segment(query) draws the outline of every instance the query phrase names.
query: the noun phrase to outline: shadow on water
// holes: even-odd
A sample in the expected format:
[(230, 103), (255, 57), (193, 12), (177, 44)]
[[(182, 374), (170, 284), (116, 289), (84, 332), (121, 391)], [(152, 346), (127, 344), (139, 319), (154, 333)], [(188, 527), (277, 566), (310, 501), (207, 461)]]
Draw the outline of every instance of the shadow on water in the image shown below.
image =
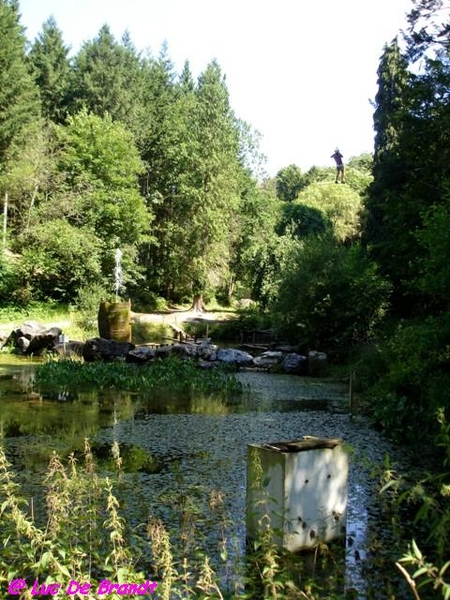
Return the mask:
[(0, 355), (0, 440), (21, 481), (36, 490), (52, 451), (56, 450), (63, 458), (72, 453), (81, 456), (85, 438), (89, 438), (100, 468), (110, 472), (115, 470), (111, 449), (113, 442), (119, 443), (129, 493), (122, 505), (135, 523), (146, 521), (150, 512), (170, 523), (174, 537), (179, 536), (180, 503), (189, 493), (199, 514), (208, 515), (200, 519), (195, 533), (211, 548), (220, 544), (215, 518), (210, 509), (210, 500), (213, 494), (224, 491), (224, 508), (230, 516), (229, 538), (234, 544), (230, 556), (242, 556), (245, 551), (245, 527), (246, 459), (247, 445), (276, 440), (300, 439), (304, 435), (327, 437), (343, 437), (353, 448), (349, 484), (349, 519), (347, 530), (352, 541), (347, 553), (349, 585), (363, 590), (362, 563), (354, 560), (355, 548), (363, 556), (367, 525), (367, 511), (372, 485), (359, 459), (364, 455), (376, 462), (386, 453), (386, 445), (375, 432), (362, 423), (354, 424), (346, 413), (347, 389), (344, 385), (299, 377), (242, 371), (237, 376), (250, 391), (226, 401), (212, 394), (185, 394), (162, 392), (138, 394), (97, 389), (75, 393), (56, 389), (38, 390), (34, 389), (33, 372), (36, 362)]

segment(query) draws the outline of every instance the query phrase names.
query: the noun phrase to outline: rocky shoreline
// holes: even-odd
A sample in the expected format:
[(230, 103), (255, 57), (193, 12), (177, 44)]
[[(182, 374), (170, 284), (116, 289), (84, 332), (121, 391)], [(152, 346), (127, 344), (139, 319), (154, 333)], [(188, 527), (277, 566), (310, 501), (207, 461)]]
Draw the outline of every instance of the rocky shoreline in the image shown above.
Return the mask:
[(2, 347), (13, 347), (15, 353), (32, 356), (38, 356), (49, 353), (65, 356), (79, 356), (88, 362), (121, 360), (137, 364), (144, 364), (171, 356), (176, 356), (182, 359), (195, 360), (199, 368), (213, 368), (224, 364), (238, 368), (252, 368), (298, 375), (306, 375), (319, 377), (327, 375), (328, 365), (327, 355), (323, 352), (312, 350), (305, 355), (297, 353), (293, 347), (285, 345), (251, 355), (248, 351), (238, 348), (221, 348), (207, 339), (199, 342), (189, 341), (176, 342), (171, 344), (147, 344), (137, 345), (127, 342), (120, 342), (100, 337), (90, 339), (85, 342), (75, 341), (67, 341), (60, 327), (46, 327), (34, 321), (26, 321), (18, 328), (12, 331)]

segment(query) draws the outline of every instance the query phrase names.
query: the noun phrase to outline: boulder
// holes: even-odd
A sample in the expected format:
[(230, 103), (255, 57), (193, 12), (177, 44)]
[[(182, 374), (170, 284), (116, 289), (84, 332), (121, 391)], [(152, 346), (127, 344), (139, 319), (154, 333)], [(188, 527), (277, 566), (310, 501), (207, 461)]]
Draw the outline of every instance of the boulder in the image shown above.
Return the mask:
[(183, 359), (193, 359), (198, 357), (197, 346), (190, 344), (174, 344), (171, 348), (171, 354)]
[(24, 338), (29, 341), (37, 334), (42, 331), (46, 329), (46, 327), (40, 323), (36, 321), (29, 320), (23, 322), (19, 327), (12, 331), (4, 343), (5, 347), (9, 345), (14, 346), (20, 350), (20, 346), (23, 346), (23, 342), (21, 342), (19, 347), (17, 346), (17, 342), (20, 338)]
[(328, 363), (327, 354), (323, 352), (313, 351), (308, 352), (308, 371), (310, 376), (315, 377), (322, 377), (327, 375), (328, 371)]
[(102, 338), (94, 338), (85, 342), (83, 349), (83, 357), (85, 361), (92, 362), (102, 360), (112, 360), (120, 358), (125, 358), (130, 351), (135, 349), (135, 345), (128, 342), (119, 342)]
[(248, 353), (242, 350), (234, 349), (228, 348), (230, 349), (222, 349), (218, 350), (217, 355), (217, 360), (230, 365), (234, 365), (240, 367), (249, 367), (254, 366), (254, 360), (252, 356)]
[(30, 340), (26, 337), (25, 336), (21, 336), (16, 340), (15, 344), (15, 348), (20, 352), (24, 354), (25, 354), (30, 344)]
[(256, 367), (269, 369), (274, 366), (278, 365), (282, 362), (283, 358), (283, 352), (279, 351), (265, 351), (259, 356), (254, 358), (254, 364)]
[(212, 344), (208, 342), (202, 342), (196, 346), (197, 350), (197, 356), (201, 359), (207, 361), (212, 362), (217, 360), (217, 353), (219, 349), (217, 345)]
[(302, 375), (306, 375), (308, 372), (308, 357), (295, 353), (289, 353), (284, 356), (282, 363), (282, 368), (285, 373)]
[(129, 351), (126, 356), (126, 362), (141, 364), (149, 362), (155, 359), (156, 355), (156, 348), (149, 346), (139, 346)]
[(40, 355), (49, 350), (53, 350), (58, 341), (59, 336), (62, 332), (59, 327), (54, 327), (48, 328), (36, 321), (26, 321), (19, 327), (12, 331), (5, 343), (4, 346), (12, 345), (20, 354), (35, 355)]
[(26, 354), (31, 355), (41, 355), (46, 351), (53, 350), (58, 343), (62, 330), (58, 327), (54, 327), (42, 330), (36, 333), (30, 340), (30, 344), (26, 350)]

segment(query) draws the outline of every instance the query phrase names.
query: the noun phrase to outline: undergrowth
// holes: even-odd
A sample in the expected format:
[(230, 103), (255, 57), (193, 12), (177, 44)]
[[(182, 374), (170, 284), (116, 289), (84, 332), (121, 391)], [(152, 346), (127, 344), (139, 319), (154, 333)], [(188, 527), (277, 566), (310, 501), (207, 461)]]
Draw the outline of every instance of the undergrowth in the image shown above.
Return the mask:
[[(298, 574), (302, 566), (291, 562), (293, 558), (275, 548), (267, 517), (263, 533), (250, 550), (249, 556), (233, 579), (218, 572), (215, 559), (200, 542), (197, 534), (196, 523), (201, 517), (197, 512), (195, 499), (174, 489), (165, 500), (178, 515), (178, 536), (182, 541), (181, 547), (174, 547), (168, 524), (154, 514), (150, 505), (147, 522), (135, 525), (121, 507), (130, 492), (130, 483), (122, 471), (122, 461), (118, 444), (114, 443), (111, 449), (115, 470), (104, 475), (98, 471), (89, 443), (85, 440), (84, 454), (80, 462), (72, 454), (64, 465), (56, 453), (52, 454), (42, 486), (41, 501), (34, 503), (27, 499), (12, 470), (4, 449), (0, 446), (0, 590), (9, 590), (11, 583), (19, 581), (19, 594), (12, 594), (20, 600), (29, 600), (36, 595), (33, 585), (56, 586), (65, 594), (69, 585), (76, 589), (76, 582), (85, 586), (70, 595), (87, 600), (97, 599), (99, 586), (106, 580), (118, 586), (107, 596), (113, 600), (123, 596), (126, 584), (152, 582), (151, 597), (161, 600), (184, 598), (230, 600), (239, 598), (245, 600), (260, 598), (284, 600), (327, 598), (340, 598), (341, 594), (328, 591), (325, 595), (307, 578)], [(222, 573), (235, 567), (231, 541), (226, 538), (230, 520), (224, 507), (224, 494), (219, 490), (211, 490), (208, 499), (210, 514), (214, 514), (221, 530), (218, 557)]]

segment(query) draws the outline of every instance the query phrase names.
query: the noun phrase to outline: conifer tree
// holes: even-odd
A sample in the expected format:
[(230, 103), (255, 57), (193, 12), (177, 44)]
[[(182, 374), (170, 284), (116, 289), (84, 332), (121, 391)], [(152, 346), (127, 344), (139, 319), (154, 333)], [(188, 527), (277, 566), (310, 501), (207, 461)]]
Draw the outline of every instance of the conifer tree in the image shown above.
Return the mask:
[(402, 224), (398, 204), (401, 194), (411, 175), (411, 166), (401, 147), (406, 123), (409, 118), (408, 99), (411, 77), (407, 70), (407, 62), (400, 51), (398, 40), (394, 39), (390, 44), (385, 46), (378, 70), (378, 90), (375, 100), (374, 125), (375, 131), (374, 167), (373, 165), (374, 182), (370, 189), (366, 206), (367, 214), (364, 241), (369, 246), (371, 254), (379, 263), (383, 272), (394, 280), (398, 280), (398, 262), (400, 258), (397, 252), (404, 252), (404, 248), (400, 249), (398, 237), (404, 224)]
[(0, 0), (0, 68), (0, 168), (4, 167), (6, 160), (12, 157), (25, 141), (28, 128), (36, 123), (39, 117), (39, 102), (37, 89), (28, 71), (25, 56), (25, 49), (26, 41), (19, 20), (19, 9), (17, 0)]
[(68, 58), (69, 49), (63, 42), (62, 33), (58, 28), (54, 18), (50, 17), (44, 25), (42, 31), (35, 40), (28, 56), (32, 69), (32, 73), (40, 91), (42, 115), (55, 123), (63, 123), (70, 109), (70, 101), (69, 96), (71, 72), (70, 62)]
[(122, 44), (118, 43), (112, 35), (108, 26), (104, 25), (95, 39), (84, 44), (75, 59), (74, 68), (75, 72), (73, 93), (75, 97), (77, 108), (84, 108), (97, 115), (102, 117), (108, 114), (114, 119), (122, 122), (133, 128), (136, 113), (141, 96), (140, 61), (128, 35), (125, 33)]

